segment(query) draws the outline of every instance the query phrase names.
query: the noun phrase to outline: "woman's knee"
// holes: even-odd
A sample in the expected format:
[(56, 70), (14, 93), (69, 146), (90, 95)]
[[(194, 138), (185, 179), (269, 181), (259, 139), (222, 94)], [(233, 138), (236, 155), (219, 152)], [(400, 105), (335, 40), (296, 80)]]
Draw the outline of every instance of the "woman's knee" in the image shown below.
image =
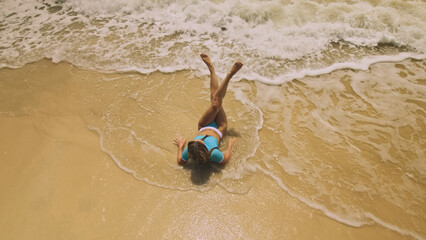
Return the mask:
[(222, 99), (216, 98), (214, 98), (211, 103), (211, 106), (216, 113), (221, 109), (222, 105)]

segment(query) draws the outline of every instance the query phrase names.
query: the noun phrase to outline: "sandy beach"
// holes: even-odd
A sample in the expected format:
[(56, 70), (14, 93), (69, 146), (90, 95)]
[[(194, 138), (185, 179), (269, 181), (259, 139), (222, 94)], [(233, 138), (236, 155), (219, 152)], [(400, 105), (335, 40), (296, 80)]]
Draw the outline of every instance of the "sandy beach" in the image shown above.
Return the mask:
[[(89, 128), (93, 123), (89, 116), (96, 114), (96, 108), (87, 104), (87, 99), (78, 98), (86, 91), (96, 91), (82, 81), (89, 78), (111, 84), (111, 79), (118, 77), (115, 88), (126, 88), (126, 79), (134, 77), (166, 81), (172, 79), (179, 84), (185, 84), (187, 77), (199, 82), (194, 87), (203, 87), (204, 82), (186, 71), (169, 74), (155, 73), (148, 76), (137, 74), (102, 74), (79, 69), (67, 63), (54, 64), (49, 60), (42, 60), (17, 69), (0, 69), (0, 152), (1, 156), (0, 181), (0, 239), (7, 239), (414, 239), (424, 237), (426, 232), (424, 220), (405, 217), (407, 221), (415, 221), (414, 235), (400, 233), (372, 221), (367, 225), (355, 227), (334, 220), (321, 211), (313, 208), (282, 189), (275, 180), (259, 171), (251, 173), (248, 180), (240, 179), (244, 193), (229, 192), (219, 184), (215, 183), (207, 188), (195, 186), (193, 190), (181, 190), (158, 186), (137, 179), (138, 173), (131, 174), (118, 166), (116, 161), (105, 151), (106, 141), (102, 142), (98, 131)], [(167, 161), (157, 158), (158, 164), (154, 169), (175, 164), (175, 147), (171, 141), (173, 135), (167, 135), (158, 140), (154, 137), (148, 137), (152, 142), (165, 141), (159, 145)], [(424, 61), (407, 61), (398, 64), (417, 76), (418, 84), (425, 86)], [(177, 131), (184, 136), (193, 134), (191, 128), (196, 114), (175, 123), (185, 125)], [(265, 125), (259, 134), (261, 139), (276, 138), (273, 129), (268, 127), (268, 115), (264, 115)], [(178, 180), (187, 182), (179, 187), (194, 185), (188, 172), (177, 178), (171, 176), (160, 183)], [(227, 103), (229, 108), (240, 107), (234, 100), (235, 90), (228, 96)], [(116, 101), (114, 93), (95, 97), (98, 101)], [(148, 130), (162, 128), (161, 123), (148, 123), (149, 119), (138, 118), (145, 124), (149, 124)], [(419, 133), (419, 151), (424, 151), (425, 127)], [(261, 144), (252, 161), (258, 161), (264, 151), (269, 149)], [(373, 65), (372, 71), (388, 67), (388, 63)], [(414, 206), (413, 210), (425, 212), (425, 206)], [(304, 79), (289, 84), (306, 84)], [(177, 103), (169, 108), (179, 108), (181, 103)], [(177, 166), (173, 171), (185, 171)], [(418, 104), (425, 109), (424, 101)], [(321, 78), (331, 79), (334, 75)], [(238, 184), (227, 189), (237, 188)], [(318, 141), (312, 136), (311, 141)], [(348, 74), (343, 71), (337, 74)]]

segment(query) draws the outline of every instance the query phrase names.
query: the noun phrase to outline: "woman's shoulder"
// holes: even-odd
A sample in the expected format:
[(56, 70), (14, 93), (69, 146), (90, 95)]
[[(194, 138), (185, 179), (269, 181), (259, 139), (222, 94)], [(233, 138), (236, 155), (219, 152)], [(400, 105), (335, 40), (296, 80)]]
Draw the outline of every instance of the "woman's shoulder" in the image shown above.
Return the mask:
[(211, 154), (210, 158), (212, 162), (216, 162), (218, 163), (222, 162), (222, 161), (224, 157), (223, 153), (217, 148), (215, 149), (211, 152)]

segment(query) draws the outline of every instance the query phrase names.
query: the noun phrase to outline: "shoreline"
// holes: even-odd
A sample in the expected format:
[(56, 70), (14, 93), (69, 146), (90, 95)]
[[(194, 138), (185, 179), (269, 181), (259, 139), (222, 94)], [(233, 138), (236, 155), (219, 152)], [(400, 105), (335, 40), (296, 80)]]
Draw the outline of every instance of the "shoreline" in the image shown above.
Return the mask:
[[(354, 71), (367, 71), (372, 65), (388, 63), (396, 63), (414, 60), (417, 61), (426, 61), (426, 54), (409, 52), (403, 52), (396, 55), (381, 55), (366, 57), (355, 62), (343, 62), (335, 63), (328, 67), (311, 70), (304, 70), (285, 74), (274, 79), (282, 79), (277, 82), (259, 75), (244, 75), (244, 72), (234, 77), (232, 81), (237, 82), (243, 80), (251, 81), (273, 86), (280, 86), (289, 82), (297, 80), (301, 80), (308, 77), (319, 77), (330, 74), (337, 71), (351, 70)], [(25, 65), (32, 64), (42, 61), (50, 61), (55, 64), (67, 63), (83, 70), (97, 72), (103, 74), (140, 74), (144, 75), (159, 74), (173, 74), (181, 72), (194, 72), (195, 76), (201, 78), (209, 75), (209, 72), (203, 68), (199, 69), (184, 68), (182, 67), (175, 69), (168, 67), (156, 69), (142, 69), (134, 67), (110, 70), (105, 70), (94, 68), (85, 68), (84, 66), (80, 66), (67, 61), (54, 61), (52, 57), (45, 57), (33, 62), (29, 62), (21, 66), (10, 66), (8, 65), (0, 66), (0, 70), (5, 69), (18, 69), (24, 67)], [(225, 74), (218, 73), (218, 76), (223, 79)]]

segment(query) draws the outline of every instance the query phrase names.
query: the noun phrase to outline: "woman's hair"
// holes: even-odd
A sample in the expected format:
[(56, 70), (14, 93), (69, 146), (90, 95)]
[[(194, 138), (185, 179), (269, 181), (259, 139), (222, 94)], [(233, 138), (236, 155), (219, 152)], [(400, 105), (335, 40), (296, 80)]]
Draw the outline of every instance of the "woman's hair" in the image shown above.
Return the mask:
[(207, 148), (203, 143), (196, 141), (191, 141), (189, 142), (188, 143), (188, 157), (194, 161), (200, 164), (203, 164), (209, 161), (210, 155), (209, 157), (209, 152)]

